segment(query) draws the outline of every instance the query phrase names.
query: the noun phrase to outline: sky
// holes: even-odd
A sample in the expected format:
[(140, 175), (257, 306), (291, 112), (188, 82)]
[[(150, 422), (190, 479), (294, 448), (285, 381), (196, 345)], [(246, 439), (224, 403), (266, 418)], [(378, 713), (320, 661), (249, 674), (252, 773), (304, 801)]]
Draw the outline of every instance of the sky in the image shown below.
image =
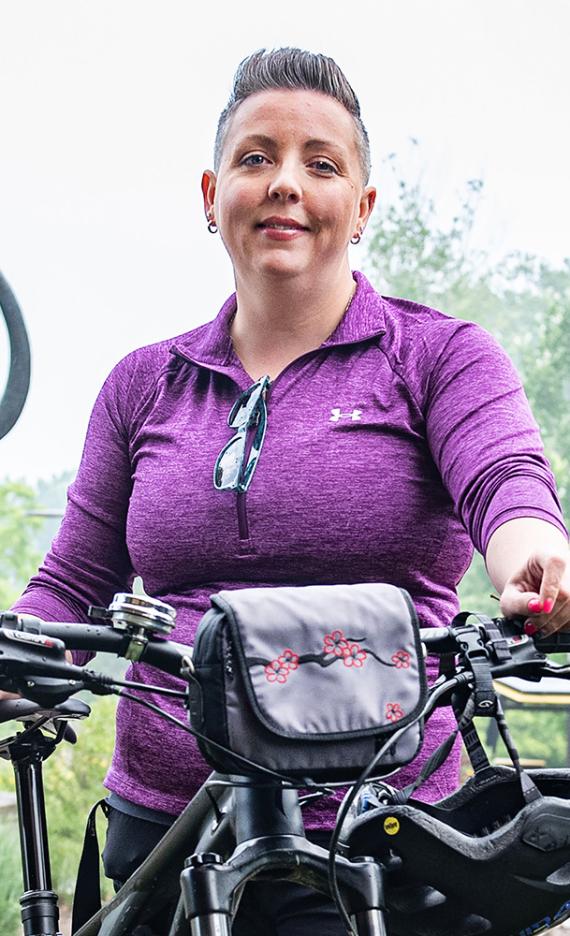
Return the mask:
[[(233, 288), (231, 266), (219, 239), (207, 233), (200, 192), (201, 171), (212, 166), (212, 140), (239, 61), (257, 48), (295, 45), (331, 55), (343, 68), (358, 95), (371, 140), (378, 217), (393, 195), (386, 159), (392, 152), (407, 179), (420, 179), (443, 220), (451, 214), (467, 179), (483, 178), (485, 187), (475, 236), (495, 257), (515, 248), (535, 253), (556, 264), (568, 255), (570, 122), (568, 118), (570, 5), (564, 0), (388, 0), (316, 3), (294, 0), (279, 4), (204, 3), (181, 0), (0, 0), (0, 269), (18, 296), (30, 335), (33, 372), (31, 390), (20, 422), (0, 443), (0, 476), (34, 480), (77, 467), (91, 407), (101, 384), (116, 362), (133, 348), (182, 333), (212, 318)], [(0, 394), (5, 384), (8, 356), (6, 337), (0, 321)], [(352, 249), (351, 263), (357, 269), (365, 245)]]

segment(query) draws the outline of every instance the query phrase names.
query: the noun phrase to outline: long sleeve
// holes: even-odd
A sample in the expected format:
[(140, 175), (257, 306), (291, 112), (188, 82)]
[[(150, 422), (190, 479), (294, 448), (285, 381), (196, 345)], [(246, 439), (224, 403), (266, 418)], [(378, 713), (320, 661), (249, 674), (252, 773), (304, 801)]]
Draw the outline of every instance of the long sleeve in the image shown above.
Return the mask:
[(428, 439), (435, 461), (460, 517), (477, 549), (483, 553), (491, 535), (501, 524), (516, 517), (535, 517), (550, 522), (566, 534), (553, 476), (544, 454), (538, 427), (532, 415), (519, 377), (509, 358), (487, 332), (472, 323), (450, 322), (450, 336), (441, 349), (430, 373), (426, 401), (426, 419)]
[(17, 611), (35, 614), (46, 620), (87, 620), (86, 612), (89, 604), (107, 604), (115, 591), (128, 589), (133, 573), (126, 543), (126, 518), (132, 484), (128, 437), (121, 412), (128, 397), (132, 369), (128, 357), (116, 367), (102, 388), (91, 415), (78, 475), (68, 492), (68, 504), (60, 529), (40, 568), (14, 607)]

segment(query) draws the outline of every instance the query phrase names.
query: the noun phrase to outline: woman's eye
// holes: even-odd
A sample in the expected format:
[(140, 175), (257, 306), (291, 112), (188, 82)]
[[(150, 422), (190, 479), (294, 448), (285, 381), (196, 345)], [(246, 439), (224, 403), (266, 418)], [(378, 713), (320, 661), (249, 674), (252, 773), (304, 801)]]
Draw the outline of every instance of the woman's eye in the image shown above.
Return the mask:
[(326, 160), (315, 160), (311, 165), (315, 168), (320, 172), (326, 174), (336, 174), (337, 170), (335, 166), (331, 163)]
[(241, 165), (258, 166), (262, 165), (266, 158), (261, 154), (255, 153), (248, 155), (241, 160)]

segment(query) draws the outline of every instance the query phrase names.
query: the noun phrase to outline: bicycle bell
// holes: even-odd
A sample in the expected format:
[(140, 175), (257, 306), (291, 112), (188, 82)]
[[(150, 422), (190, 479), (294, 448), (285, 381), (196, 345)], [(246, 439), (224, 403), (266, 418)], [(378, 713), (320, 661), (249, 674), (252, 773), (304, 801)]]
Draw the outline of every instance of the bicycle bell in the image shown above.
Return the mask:
[(110, 620), (114, 629), (126, 631), (130, 636), (130, 642), (124, 657), (135, 662), (140, 659), (150, 637), (158, 635), (167, 638), (170, 634), (175, 625), (176, 611), (172, 606), (158, 600), (142, 595), (137, 595), (129, 593), (116, 593), (111, 603), (107, 609), (99, 608), (89, 608), (89, 616)]

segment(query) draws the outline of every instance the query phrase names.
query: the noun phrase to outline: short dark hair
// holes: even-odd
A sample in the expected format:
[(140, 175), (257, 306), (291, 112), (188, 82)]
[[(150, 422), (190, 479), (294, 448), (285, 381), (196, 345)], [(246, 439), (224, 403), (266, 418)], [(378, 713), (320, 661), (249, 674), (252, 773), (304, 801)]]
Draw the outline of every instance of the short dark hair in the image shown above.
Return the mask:
[(255, 52), (240, 63), (235, 74), (232, 91), (228, 103), (219, 118), (214, 150), (214, 169), (218, 171), (225, 138), (230, 120), (241, 103), (249, 96), (260, 91), (280, 89), (291, 90), (314, 90), (330, 96), (343, 105), (353, 118), (356, 131), (356, 139), (365, 185), (368, 181), (371, 164), (369, 138), (361, 117), (359, 100), (341, 69), (333, 59), (324, 55), (290, 47), (285, 47), (269, 51), (262, 49)]

